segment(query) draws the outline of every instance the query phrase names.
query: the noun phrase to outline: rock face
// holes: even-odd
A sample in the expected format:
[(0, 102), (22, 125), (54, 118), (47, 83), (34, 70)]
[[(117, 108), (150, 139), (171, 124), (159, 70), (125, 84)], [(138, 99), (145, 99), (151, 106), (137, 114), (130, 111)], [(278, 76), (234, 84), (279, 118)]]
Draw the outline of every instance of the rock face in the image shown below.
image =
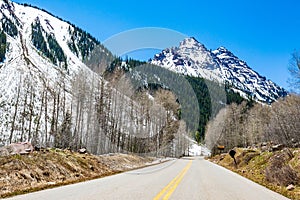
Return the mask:
[(295, 188), (296, 187), (292, 184), (289, 185), (285, 188), (290, 191), (294, 190)]
[(272, 147), (272, 151), (279, 151), (283, 149), (284, 147), (284, 145), (282, 144), (276, 144), (278, 145), (273, 145)]
[(87, 153), (87, 149), (86, 148), (82, 148), (77, 151), (81, 154), (83, 154)]
[(288, 95), (285, 90), (256, 72), (249, 67), (246, 62), (242, 61), (226, 48), (222, 47), (212, 51), (207, 49), (204, 45), (200, 43), (194, 38), (187, 38), (182, 41), (178, 47), (167, 48), (159, 54), (155, 55), (151, 62), (153, 64), (161, 66), (177, 73), (196, 77), (200, 77), (222, 83), (226, 83), (243, 96), (247, 98), (249, 96), (255, 100), (265, 103), (270, 103), (281, 97)]
[(24, 154), (28, 154), (32, 152), (33, 152), (34, 149), (31, 143), (27, 142), (23, 142), (21, 143), (13, 143), (7, 146), (0, 148), (0, 156), (5, 156), (19, 154), (23, 155)]

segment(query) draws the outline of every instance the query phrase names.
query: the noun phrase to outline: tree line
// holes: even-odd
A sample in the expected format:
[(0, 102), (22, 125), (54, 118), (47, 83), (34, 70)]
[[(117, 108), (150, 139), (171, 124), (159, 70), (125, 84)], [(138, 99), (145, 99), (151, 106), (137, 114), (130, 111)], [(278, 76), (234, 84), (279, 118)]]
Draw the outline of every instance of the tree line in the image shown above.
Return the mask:
[(114, 152), (128, 152), (161, 156), (177, 156), (182, 155), (187, 147), (188, 142), (185, 136), (185, 123), (179, 120), (173, 110), (178, 106), (172, 93), (168, 91), (161, 90), (156, 92), (154, 100), (149, 98), (147, 92), (140, 92), (136, 94), (134, 98), (126, 96), (103, 79), (92, 73), (80, 71), (71, 81), (69, 85), (67, 74), (62, 73), (52, 84), (50, 81), (38, 82), (38, 78), (29, 76), (25, 77), (20, 76), (19, 83), (15, 89), (14, 97), (11, 102), (1, 102), (0, 107), (1, 112), (10, 113), (5, 116), (1, 116), (3, 120), (0, 121), (2, 129), (1, 132), (9, 134), (1, 134), (0, 139), (0, 143), (5, 144), (23, 141), (30, 141), (36, 146), (46, 147), (69, 148), (75, 150), (83, 147), (87, 148), (89, 152), (96, 154), (102, 154)]
[(252, 106), (244, 102), (239, 105), (234, 103), (221, 110), (213, 120), (208, 123), (206, 134), (206, 144), (215, 154), (217, 151), (217, 146), (220, 145), (225, 146), (225, 151), (229, 150), (234, 147), (246, 147), (259, 144), (265, 142), (271, 142), (275, 144), (282, 144), (288, 147), (300, 147), (300, 134), (299, 136), (300, 124), (298, 117), (300, 114), (300, 98), (298, 95), (290, 94), (290, 95), (275, 102), (270, 105), (265, 105), (257, 103)]
[(249, 103), (254, 101), (242, 98), (237, 92), (234, 92), (228, 84), (223, 84), (197, 77), (186, 76), (175, 73), (161, 67), (149, 64), (129, 58), (124, 59), (119, 57), (113, 60), (105, 71), (104, 77), (112, 83), (117, 82), (124, 76), (127, 76), (133, 83), (135, 89), (144, 88), (149, 91), (155, 91), (162, 88), (173, 92), (177, 99), (176, 100), (180, 105), (178, 111), (180, 118), (186, 121), (188, 131), (191, 132), (191, 136), (199, 143), (204, 141), (205, 135), (205, 128), (209, 120), (213, 117), (227, 104), (235, 103), (239, 104), (246, 100)]

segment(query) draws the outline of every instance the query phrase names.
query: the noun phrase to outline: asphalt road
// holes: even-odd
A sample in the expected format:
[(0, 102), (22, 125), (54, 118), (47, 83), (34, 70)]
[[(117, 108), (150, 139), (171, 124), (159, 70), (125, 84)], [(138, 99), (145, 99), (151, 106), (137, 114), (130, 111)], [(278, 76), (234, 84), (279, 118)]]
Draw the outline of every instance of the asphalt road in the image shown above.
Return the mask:
[(255, 183), (221, 167), (207, 161), (200, 157), (195, 158), (174, 160), (154, 166), (128, 172), (99, 179), (80, 183), (42, 191), (14, 197), (8, 199), (21, 200), (113, 200), (152, 200), (165, 199), (188, 200), (242, 200), (282, 200), (288, 199)]

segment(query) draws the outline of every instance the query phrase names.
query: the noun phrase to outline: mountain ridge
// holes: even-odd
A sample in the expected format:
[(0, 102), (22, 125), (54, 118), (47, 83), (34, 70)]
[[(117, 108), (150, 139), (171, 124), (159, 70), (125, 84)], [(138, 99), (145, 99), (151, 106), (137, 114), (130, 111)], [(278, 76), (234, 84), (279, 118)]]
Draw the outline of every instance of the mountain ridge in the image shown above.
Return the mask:
[(269, 104), (275, 101), (279, 98), (287, 95), (287, 92), (281, 87), (262, 76), (247, 65), (245, 61), (241, 60), (229, 50), (222, 46), (214, 50), (208, 50), (203, 44), (199, 42), (193, 37), (189, 37), (180, 42), (178, 47), (165, 48), (161, 53), (155, 55), (150, 61), (151, 64), (155, 64), (175, 72), (178, 73), (195, 77), (200, 77), (218, 82), (223, 84), (227, 84), (231, 86), (231, 88), (239, 92), (244, 98), (252, 98), (257, 101)]

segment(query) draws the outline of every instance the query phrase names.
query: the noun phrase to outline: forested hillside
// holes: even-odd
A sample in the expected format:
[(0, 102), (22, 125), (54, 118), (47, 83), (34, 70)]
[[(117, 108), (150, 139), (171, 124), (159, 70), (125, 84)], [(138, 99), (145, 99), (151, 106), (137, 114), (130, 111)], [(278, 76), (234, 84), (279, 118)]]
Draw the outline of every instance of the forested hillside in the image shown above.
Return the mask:
[(118, 86), (122, 85), (120, 80), (125, 77), (129, 79), (132, 85), (134, 92), (143, 92), (147, 91), (151, 93), (161, 89), (170, 91), (174, 93), (180, 106), (178, 111), (180, 119), (183, 119), (187, 124), (189, 134), (198, 142), (204, 141), (205, 135), (205, 128), (208, 121), (213, 117), (227, 104), (235, 103), (239, 104), (243, 102), (251, 102), (243, 98), (236, 92), (233, 91), (228, 85), (224, 85), (213, 81), (197, 77), (184, 76), (160, 67), (142, 62), (132, 59), (126, 59), (118, 58), (113, 61), (105, 73), (106, 79)]

